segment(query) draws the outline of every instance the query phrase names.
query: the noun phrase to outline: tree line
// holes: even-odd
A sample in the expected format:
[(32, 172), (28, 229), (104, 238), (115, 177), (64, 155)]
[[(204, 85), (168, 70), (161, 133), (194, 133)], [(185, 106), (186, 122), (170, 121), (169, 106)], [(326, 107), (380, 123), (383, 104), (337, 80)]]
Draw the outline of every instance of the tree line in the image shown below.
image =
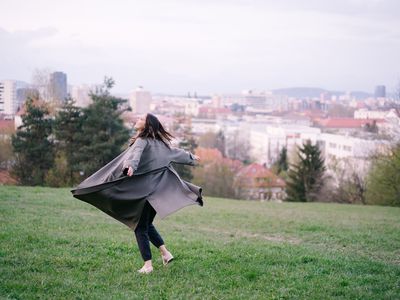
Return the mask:
[(124, 104), (127, 100), (110, 95), (110, 90), (115, 82), (110, 78), (106, 78), (104, 84), (91, 94), (92, 103), (86, 108), (77, 107), (72, 99), (67, 99), (57, 111), (51, 114), (48, 105), (37, 98), (29, 98), (25, 104), (25, 112), (22, 116), (22, 124), (13, 136), (11, 141), (14, 155), (11, 173), (18, 178), (20, 183), (24, 185), (46, 185), (58, 187), (75, 185), (118, 155), (129, 139), (131, 133), (124, 125), (120, 114), (129, 109)]
[[(309, 202), (317, 201), (320, 202), (333, 202), (355, 204), (373, 204), (383, 205), (400, 206), (400, 144), (394, 145), (384, 154), (375, 155), (370, 157), (370, 165), (366, 172), (360, 170), (360, 166), (356, 166), (357, 162), (345, 158), (341, 159), (341, 167), (333, 170), (333, 173), (328, 173), (318, 144), (313, 145), (309, 140), (301, 146), (297, 148), (295, 162), (288, 164), (285, 162), (286, 154), (286, 149), (284, 149), (277, 163), (278, 173), (285, 177), (287, 185), (286, 190), (287, 196), (286, 201)], [(358, 162), (362, 165), (366, 162)]]

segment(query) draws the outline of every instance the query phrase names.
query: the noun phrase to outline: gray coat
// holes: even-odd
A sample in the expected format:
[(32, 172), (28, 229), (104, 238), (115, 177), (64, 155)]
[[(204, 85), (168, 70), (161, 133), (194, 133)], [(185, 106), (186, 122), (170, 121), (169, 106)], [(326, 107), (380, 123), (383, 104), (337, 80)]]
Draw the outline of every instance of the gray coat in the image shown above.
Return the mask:
[[(87, 178), (71, 191), (74, 197), (91, 204), (131, 228), (135, 229), (146, 200), (152, 205), (158, 214), (162, 218), (188, 205), (195, 204), (203, 205), (202, 196), (202, 188), (181, 179), (172, 166), (172, 162), (194, 166), (196, 165), (193, 154), (182, 149), (172, 147), (168, 148), (165, 144), (158, 140), (150, 138), (138, 138), (133, 145), (128, 148), (106, 165)], [(123, 174), (124, 169), (130, 166), (133, 168), (134, 174), (130, 177)]]

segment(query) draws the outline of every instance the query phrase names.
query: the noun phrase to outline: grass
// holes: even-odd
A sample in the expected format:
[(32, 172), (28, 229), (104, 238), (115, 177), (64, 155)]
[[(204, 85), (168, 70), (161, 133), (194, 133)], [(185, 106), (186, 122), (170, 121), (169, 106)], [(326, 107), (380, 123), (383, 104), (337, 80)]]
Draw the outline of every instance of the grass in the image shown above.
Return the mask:
[(91, 206), (72, 197), (68, 189), (0, 186), (0, 297), (14, 299), (268, 299), (400, 299), (400, 209), (391, 207), (359, 206), (313, 203), (267, 203), (239, 201), (207, 197), (203, 208), (193, 206), (186, 208), (163, 220), (156, 219), (155, 223), (176, 258), (168, 267), (163, 267), (157, 250), (153, 248), (155, 271), (150, 275), (140, 275), (135, 272), (142, 264), (133, 234), (129, 229)]

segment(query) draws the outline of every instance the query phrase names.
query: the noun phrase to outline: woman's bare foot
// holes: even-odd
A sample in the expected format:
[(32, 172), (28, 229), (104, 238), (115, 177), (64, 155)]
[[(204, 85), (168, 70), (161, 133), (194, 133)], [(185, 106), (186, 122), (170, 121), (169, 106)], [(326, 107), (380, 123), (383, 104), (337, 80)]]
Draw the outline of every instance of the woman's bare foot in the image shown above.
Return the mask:
[(143, 274), (147, 274), (153, 271), (152, 262), (151, 260), (147, 260), (149, 261), (145, 261), (144, 265), (140, 270), (139, 268), (138, 272)]
[(163, 245), (159, 247), (161, 253), (163, 264), (166, 265), (173, 260), (174, 257), (172, 255), (167, 249), (165, 246), (166, 245)]

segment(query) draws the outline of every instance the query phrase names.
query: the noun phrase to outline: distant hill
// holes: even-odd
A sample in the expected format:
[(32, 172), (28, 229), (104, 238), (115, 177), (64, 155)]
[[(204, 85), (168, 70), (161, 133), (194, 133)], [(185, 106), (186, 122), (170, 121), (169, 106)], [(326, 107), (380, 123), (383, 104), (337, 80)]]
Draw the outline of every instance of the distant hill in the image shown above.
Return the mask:
[[(294, 88), (289, 88), (275, 89), (271, 91), (275, 94), (277, 94), (286, 95), (290, 97), (303, 98), (315, 98), (315, 97), (319, 98), (322, 92), (323, 93), (329, 93), (333, 95), (339, 96), (344, 94), (347, 92), (341, 91), (332, 91), (320, 88), (310, 87), (292, 87)], [(353, 91), (349, 93), (357, 99), (364, 99), (371, 96), (371, 94), (361, 91)]]

